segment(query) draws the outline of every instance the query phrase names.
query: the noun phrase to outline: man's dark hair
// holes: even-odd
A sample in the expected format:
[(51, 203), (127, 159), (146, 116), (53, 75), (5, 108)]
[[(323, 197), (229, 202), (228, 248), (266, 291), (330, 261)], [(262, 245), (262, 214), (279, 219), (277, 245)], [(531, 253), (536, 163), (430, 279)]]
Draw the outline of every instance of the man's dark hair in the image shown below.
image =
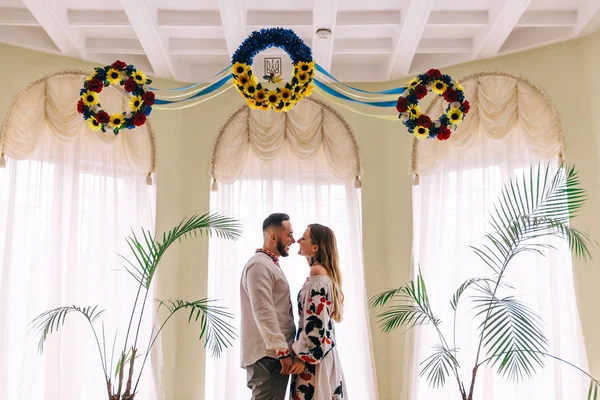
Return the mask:
[(282, 227), (283, 225), (283, 221), (289, 221), (290, 218), (288, 214), (282, 213), (274, 213), (270, 215), (264, 220), (262, 227), (264, 233), (269, 227)]

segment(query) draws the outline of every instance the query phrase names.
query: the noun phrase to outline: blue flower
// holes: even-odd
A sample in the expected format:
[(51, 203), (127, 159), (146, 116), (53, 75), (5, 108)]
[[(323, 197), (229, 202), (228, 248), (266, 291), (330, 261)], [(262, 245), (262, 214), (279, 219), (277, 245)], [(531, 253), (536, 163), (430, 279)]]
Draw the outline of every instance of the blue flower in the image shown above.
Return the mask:
[(134, 126), (133, 119), (131, 118), (127, 118), (125, 121), (125, 126), (126, 128), (132, 130), (130, 129), (135, 129), (135, 124)]
[(104, 80), (106, 77), (106, 70), (103, 68), (95, 68), (96, 74), (96, 75), (99, 79)]
[(418, 98), (414, 93), (412, 94), (408, 94), (410, 95), (406, 96), (407, 102), (410, 104), (414, 104), (418, 103)]
[(87, 91), (85, 90), (87, 89), (83, 88), (81, 89), (80, 90), (80, 96), (81, 96)]
[(144, 110), (144, 114), (147, 116), (149, 116), (150, 115), (152, 111), (152, 107), (150, 106), (146, 106)]
[(451, 83), (452, 79), (449, 75), (445, 74), (443, 74), (441, 78), (441, 79), (444, 83), (449, 84)]
[(446, 114), (442, 114), (444, 115), (440, 116), (439, 120), (442, 126), (444, 125), (448, 125), (448, 118)]
[(423, 74), (418, 75), (418, 79), (422, 81), (422, 83), (426, 85), (430, 80), (430, 77), (425, 73)]
[(462, 102), (460, 103), (464, 102), (465, 98), (464, 96), (464, 92), (460, 91), (457, 91), (458, 95), (458, 100), (456, 101)]
[(89, 110), (85, 110), (85, 108), (82, 114), (84, 119), (86, 120), (90, 118), (91, 116), (91, 112)]
[(417, 120), (415, 119), (410, 119), (406, 121), (405, 124), (407, 127), (408, 128), (412, 130), (413, 129), (417, 126)]
[(290, 57), (294, 65), (301, 61), (312, 61), (312, 51), (292, 30), (279, 28), (260, 29), (262, 30), (252, 32), (236, 50), (232, 58), (232, 64), (238, 62), (252, 65), (253, 58), (260, 52), (271, 47), (281, 47)]

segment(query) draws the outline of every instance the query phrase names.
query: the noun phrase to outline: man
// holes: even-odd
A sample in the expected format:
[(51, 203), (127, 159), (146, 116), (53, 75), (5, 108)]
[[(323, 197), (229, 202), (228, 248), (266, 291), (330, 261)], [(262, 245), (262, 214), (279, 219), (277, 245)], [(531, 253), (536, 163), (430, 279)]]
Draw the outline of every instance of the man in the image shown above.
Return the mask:
[(291, 350), (295, 335), (295, 330), (289, 286), (285, 276), (279, 265), (279, 257), (288, 257), (290, 245), (294, 243), (293, 230), (287, 214), (275, 213), (267, 217), (263, 223), (263, 245), (247, 263), (242, 272), (240, 287), (241, 311), (241, 366), (246, 369), (248, 386), (252, 391), (252, 400), (284, 400), (290, 374), (300, 374), (304, 369), (304, 363), (293, 357)]

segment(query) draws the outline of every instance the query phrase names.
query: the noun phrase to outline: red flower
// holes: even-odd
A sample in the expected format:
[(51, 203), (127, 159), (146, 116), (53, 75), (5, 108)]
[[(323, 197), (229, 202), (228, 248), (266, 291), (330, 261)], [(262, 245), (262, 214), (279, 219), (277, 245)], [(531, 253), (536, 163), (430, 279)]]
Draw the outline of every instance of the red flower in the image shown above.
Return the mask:
[(101, 80), (97, 78), (92, 78), (87, 84), (87, 89), (94, 92), (100, 93), (102, 90), (104, 85), (102, 81)]
[(145, 92), (142, 97), (143, 97), (144, 103), (150, 106), (151, 106), (154, 104), (155, 100), (155, 96), (153, 92), (147, 91), (149, 92)]
[(399, 113), (402, 113), (407, 111), (407, 101), (405, 97), (399, 97), (397, 103), (396, 108)]
[(135, 90), (137, 86), (137, 84), (134, 79), (130, 77), (130, 78), (126, 80), (124, 84), (124, 88), (127, 92), (131, 92)]
[(463, 113), (466, 114), (469, 112), (470, 108), (470, 104), (467, 99), (463, 103)]
[(105, 124), (109, 122), (110, 120), (110, 116), (104, 111), (100, 111), (95, 116), (97, 121), (103, 124)]
[(304, 361), (310, 363), (314, 363), (317, 361), (313, 358), (305, 355), (301, 355), (300, 358)]
[(428, 94), (428, 90), (427, 89), (424, 85), (420, 84), (414, 90), (415, 94), (419, 100), (423, 98)]
[(444, 92), (443, 96), (446, 101), (450, 103), (454, 102), (458, 100), (458, 93), (453, 89), (449, 88)]
[(143, 113), (135, 113), (133, 117), (133, 122), (135, 126), (141, 126), (145, 123), (146, 119), (146, 115)]
[(451, 131), (445, 126), (441, 126), (438, 132), (437, 139), (441, 140), (445, 140), (449, 139), (451, 135)]
[(316, 315), (320, 315), (324, 308), (324, 304), (322, 303), (320, 304), (319, 304), (317, 308)]
[(125, 62), (118, 60), (117, 60), (110, 66), (114, 69), (119, 70), (119, 71), (124, 69), (127, 65)]
[(300, 376), (301, 379), (305, 381), (310, 381), (312, 379), (312, 375), (309, 373), (302, 373)]
[(418, 117), (417, 124), (420, 126), (424, 126), (422, 127), (429, 128), (430, 126), (432, 121), (431, 120), (427, 115), (423, 114), (422, 114)]
[(81, 114), (83, 113), (83, 109), (84, 105), (82, 100), (80, 99), (77, 104), (77, 111)]
[(427, 75), (431, 77), (432, 78), (436, 79), (441, 77), (442, 76), (441, 72), (437, 69), (431, 69), (427, 71)]

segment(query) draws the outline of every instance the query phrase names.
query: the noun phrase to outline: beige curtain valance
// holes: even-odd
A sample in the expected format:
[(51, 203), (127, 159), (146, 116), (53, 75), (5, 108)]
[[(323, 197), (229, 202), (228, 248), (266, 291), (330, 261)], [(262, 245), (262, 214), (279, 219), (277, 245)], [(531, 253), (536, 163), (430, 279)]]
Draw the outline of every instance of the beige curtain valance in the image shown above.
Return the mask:
[[(542, 89), (520, 76), (507, 73), (495, 72), (487, 72), (467, 76), (459, 81), (465, 89), (466, 97), (471, 105), (471, 110), (463, 122), (446, 142), (433, 139), (422, 140), (414, 139), (410, 159), (410, 172), (419, 175), (431, 174), (442, 161), (449, 148), (469, 148), (483, 135), (499, 140), (512, 133), (517, 129), (523, 135), (524, 141), (531, 151), (544, 160), (563, 155), (563, 139), (561, 126), (555, 107)], [(448, 105), (441, 97), (437, 97), (425, 112), (436, 119)]]
[[(15, 97), (6, 114), (0, 133), (0, 151), (8, 157), (16, 159), (26, 159), (33, 154), (36, 146), (42, 135), (49, 134), (56, 140), (67, 143), (75, 139), (80, 135), (89, 135), (94, 138), (93, 143), (99, 146), (118, 146), (122, 148), (129, 168), (138, 175), (148, 175), (156, 170), (156, 146), (149, 120), (144, 126), (131, 130), (123, 130), (117, 136), (111, 133), (95, 132), (91, 131), (77, 110), (76, 105), (80, 97), (79, 92), (88, 74), (82, 71), (62, 71), (45, 76), (31, 83)], [(123, 112), (128, 109), (129, 98), (121, 88), (110, 86), (100, 92), (100, 100), (103, 107), (109, 113)]]
[(350, 127), (336, 111), (322, 102), (308, 97), (297, 104), (292, 111), (277, 113), (273, 111), (253, 110), (245, 106), (236, 111), (221, 129), (214, 146), (210, 173), (213, 180), (213, 189), (216, 189), (216, 181), (231, 183), (239, 177), (245, 165), (248, 154), (251, 150), (262, 160), (267, 161), (272, 160), (282, 151), (286, 150), (303, 159), (307, 159), (315, 155), (322, 149), (336, 178), (344, 180), (356, 178), (357, 186), (360, 182), (361, 164), (357, 143)]

